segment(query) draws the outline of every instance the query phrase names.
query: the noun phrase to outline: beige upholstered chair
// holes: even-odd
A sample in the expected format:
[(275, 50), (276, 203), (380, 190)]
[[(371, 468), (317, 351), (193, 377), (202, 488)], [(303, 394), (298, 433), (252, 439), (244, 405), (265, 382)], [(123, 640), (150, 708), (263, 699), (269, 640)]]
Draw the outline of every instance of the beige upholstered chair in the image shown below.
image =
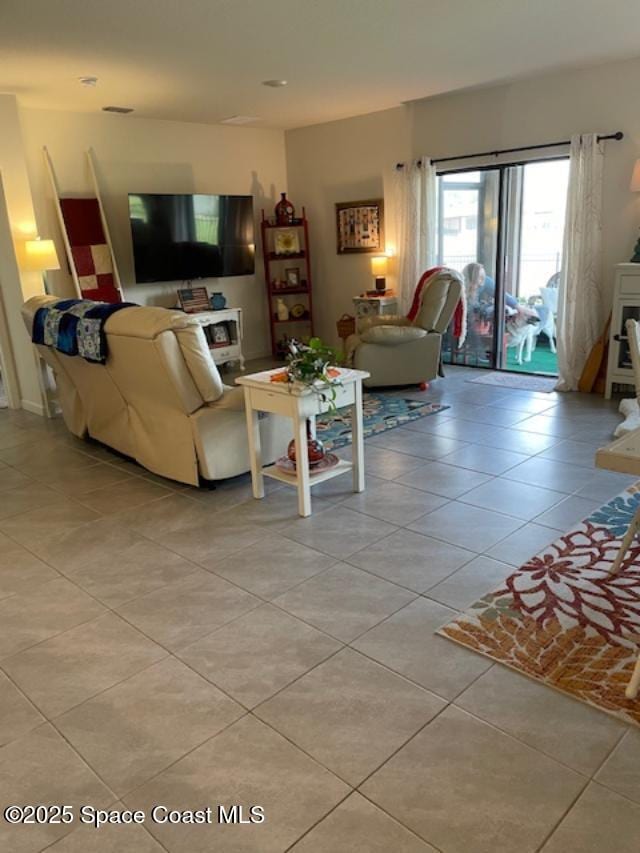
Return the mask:
[[(49, 347), (38, 346), (38, 350), (55, 374), (59, 402), (66, 425), (73, 434), (81, 438), (88, 436), (132, 458), (155, 474), (196, 486), (201, 480), (219, 480), (236, 476), (250, 470), (247, 430), (242, 389), (224, 385), (211, 355), (203, 330), (196, 317), (180, 312), (157, 307), (132, 307), (114, 314), (105, 324), (109, 356), (105, 364), (90, 363), (79, 356), (67, 356)], [(269, 415), (259, 421), (264, 463), (273, 461), (286, 451), (291, 431), (287, 419)], [(36, 296), (23, 305), (23, 318), (30, 335), (36, 310), (41, 306), (57, 302), (56, 297)]]
[(381, 316), (367, 320), (357, 335), (351, 336), (346, 343), (354, 368), (370, 372), (370, 378), (364, 382), (369, 387), (420, 384), (425, 383), (438, 376), (442, 337), (451, 320), (462, 293), (463, 283), (459, 274), (454, 270), (441, 268), (419, 283), (410, 316)]

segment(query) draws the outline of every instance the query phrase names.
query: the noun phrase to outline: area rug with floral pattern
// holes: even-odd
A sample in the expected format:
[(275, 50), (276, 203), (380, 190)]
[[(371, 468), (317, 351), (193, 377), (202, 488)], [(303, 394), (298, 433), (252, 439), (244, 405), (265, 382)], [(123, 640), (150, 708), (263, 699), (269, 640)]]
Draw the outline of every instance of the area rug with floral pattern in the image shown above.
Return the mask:
[(574, 527), (508, 577), (497, 589), (484, 596), (467, 611), (439, 630), (440, 634), (563, 692), (625, 720), (640, 724), (640, 699), (627, 700), (624, 693), (640, 651), (640, 542), (636, 540), (627, 554), (620, 571), (613, 576), (608, 572), (640, 500), (640, 482), (630, 487)]
[[(449, 406), (437, 403), (402, 398), (383, 393), (365, 392), (363, 396), (363, 429), (365, 438), (378, 434), (426, 416), (432, 415), (447, 410)], [(351, 443), (351, 407), (325, 415), (317, 420), (317, 435), (322, 441), (326, 450), (333, 450)]]

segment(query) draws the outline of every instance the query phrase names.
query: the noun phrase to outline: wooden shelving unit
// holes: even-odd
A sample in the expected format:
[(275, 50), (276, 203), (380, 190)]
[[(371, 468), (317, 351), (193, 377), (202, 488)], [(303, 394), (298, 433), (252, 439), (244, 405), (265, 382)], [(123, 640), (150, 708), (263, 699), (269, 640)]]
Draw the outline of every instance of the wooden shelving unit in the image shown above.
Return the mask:
[[(278, 224), (272, 219), (268, 219), (262, 209), (261, 233), (270, 322), (272, 353), (275, 358), (283, 357), (286, 353), (286, 341), (293, 337), (306, 342), (313, 334), (312, 280), (308, 222), (304, 208), (302, 208), (302, 217), (294, 219), (290, 224)], [(301, 250), (285, 254), (276, 254), (274, 247), (275, 235), (277, 231), (296, 230)], [(299, 303), (305, 305), (305, 315), (299, 319), (291, 317), (286, 320), (278, 320), (276, 306), (277, 298), (282, 298), (289, 309), (295, 304)], [(296, 261), (304, 261), (300, 266), (300, 285), (295, 287), (276, 286), (276, 282), (286, 282), (285, 270)], [(296, 296), (301, 298), (294, 300), (287, 298)]]

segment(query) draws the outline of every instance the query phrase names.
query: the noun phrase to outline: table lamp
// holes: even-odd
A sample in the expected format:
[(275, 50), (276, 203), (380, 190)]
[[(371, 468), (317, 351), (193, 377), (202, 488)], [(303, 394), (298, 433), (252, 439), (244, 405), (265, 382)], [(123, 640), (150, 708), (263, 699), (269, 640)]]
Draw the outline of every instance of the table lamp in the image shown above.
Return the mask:
[[(49, 239), (44, 239), (36, 238), (34, 239), (25, 241), (22, 268), (24, 271), (45, 273), (46, 271), (59, 269), (60, 266), (53, 240)], [(47, 285), (45, 276), (45, 292), (47, 292)]]
[(375, 290), (384, 292), (386, 289), (386, 276), (388, 269), (388, 258), (385, 256), (377, 256), (371, 258), (371, 272), (375, 279)]
[[(640, 158), (635, 163), (630, 184), (630, 192), (640, 192)], [(640, 263), (640, 237), (636, 243), (633, 256), (630, 260), (633, 263)]]

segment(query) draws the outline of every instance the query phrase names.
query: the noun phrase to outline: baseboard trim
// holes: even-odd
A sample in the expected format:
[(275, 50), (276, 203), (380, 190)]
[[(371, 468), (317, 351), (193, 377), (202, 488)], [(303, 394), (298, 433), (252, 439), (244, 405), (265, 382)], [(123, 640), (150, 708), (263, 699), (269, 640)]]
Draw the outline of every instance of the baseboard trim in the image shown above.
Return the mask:
[(27, 400), (22, 399), (21, 404), (21, 408), (29, 412), (40, 416), (45, 418), (45, 412), (44, 407), (42, 403), (37, 403)]

